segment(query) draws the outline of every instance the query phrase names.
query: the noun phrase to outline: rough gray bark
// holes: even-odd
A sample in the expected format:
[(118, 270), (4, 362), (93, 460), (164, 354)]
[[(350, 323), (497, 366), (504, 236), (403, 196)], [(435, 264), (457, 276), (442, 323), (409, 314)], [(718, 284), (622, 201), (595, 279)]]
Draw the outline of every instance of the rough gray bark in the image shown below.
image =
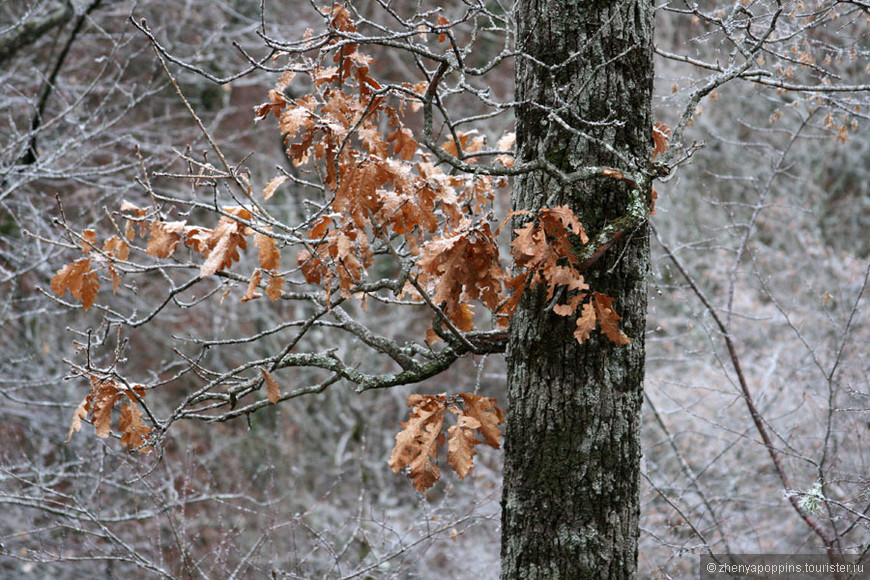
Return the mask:
[[(574, 323), (547, 310), (546, 293), (532, 290), (525, 295), (512, 322), (508, 347), (509, 406), (506, 436), (502, 534), (502, 579), (542, 579), (633, 578), (636, 572), (639, 504), (640, 424), (644, 370), (644, 335), (647, 297), (648, 233), (646, 225), (629, 232), (585, 273), (591, 289), (613, 296), (623, 331), (633, 339), (629, 346), (616, 346), (597, 332), (581, 346), (573, 339)], [(653, 4), (647, 0), (620, 2), (555, 0), (519, 0), (516, 6), (519, 56), (516, 67), (518, 156), (521, 163), (543, 155), (566, 173), (591, 164), (633, 170), (645, 167), (650, 155), (651, 127)], [(541, 172), (519, 178), (514, 185), (514, 210), (532, 210), (569, 204), (591, 234), (625, 214), (629, 199), (628, 184), (600, 177), (569, 188)], [(554, 111), (575, 130), (569, 130), (547, 116)]]

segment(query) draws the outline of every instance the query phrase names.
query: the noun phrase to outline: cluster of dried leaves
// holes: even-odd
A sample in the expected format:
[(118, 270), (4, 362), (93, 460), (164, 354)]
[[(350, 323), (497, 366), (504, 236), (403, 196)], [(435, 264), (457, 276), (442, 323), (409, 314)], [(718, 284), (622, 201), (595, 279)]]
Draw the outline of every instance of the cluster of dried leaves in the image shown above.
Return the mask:
[(578, 238), (583, 245), (589, 241), (583, 227), (568, 206), (561, 206), (556, 208), (540, 210), (536, 219), (515, 231), (517, 235), (511, 244), (515, 263), (526, 270), (511, 281), (514, 291), (511, 301), (517, 301), (522, 289), (530, 284), (540, 284), (547, 287), (547, 299), (551, 300), (557, 291), (564, 292), (565, 298), (553, 307), (553, 313), (570, 318), (579, 310), (574, 335), (580, 344), (587, 340), (598, 325), (608, 338), (617, 345), (626, 345), (631, 341), (618, 327), (619, 317), (612, 307), (612, 298), (597, 292), (590, 292), (581, 272), (583, 267), (572, 248), (572, 236)]
[[(441, 473), (437, 465), (438, 450), (447, 443), (447, 463), (463, 480), (473, 467), (476, 452), (475, 446), (484, 443), (498, 450), (501, 431), (498, 425), (504, 422), (503, 411), (496, 406), (498, 400), (469, 393), (463, 393), (455, 396), (439, 395), (411, 395), (408, 399), (408, 405), (411, 409), (408, 421), (400, 423), (402, 429), (396, 436), (396, 443), (388, 463), (394, 472), (407, 468), (409, 477), (417, 490), (423, 492), (430, 488), (440, 477)], [(457, 423), (447, 429), (447, 437), (442, 430), (447, 410), (457, 416)]]
[[(429, 82), (384, 86), (369, 75), (372, 59), (346, 41), (334, 50), (333, 66), (291, 66), (287, 69), (308, 70), (312, 92), (296, 99), (285, 92), (297, 73), (287, 71), (269, 93), (269, 101), (255, 108), (256, 120), (275, 116), (289, 157), (296, 166), (316, 174), (326, 195), (320, 210), (308, 221), (294, 258), (306, 282), (324, 288), (327, 305), (335, 292), (346, 298), (358, 293), (377, 252), (389, 253), (409, 266), (400, 294), (424, 301), (456, 331), (471, 331), (475, 328), (474, 302), (489, 310), (489, 324), (506, 327), (524, 291), (532, 285), (544, 285), (554, 314), (576, 318), (575, 338), (582, 344), (598, 326), (606, 337), (617, 345), (629, 344), (610, 297), (588, 289), (575, 249), (590, 243), (584, 227), (568, 206), (511, 214), (497, 227), (489, 209), (497, 188), (507, 185), (505, 176), (447, 173), (419, 144), (403, 120), (407, 109), (417, 111), (432, 97)], [(100, 244), (95, 230), (85, 230), (79, 238), (83, 257), (59, 269), (50, 286), (59, 297), (67, 291), (87, 310), (96, 303), (101, 274), (109, 278), (116, 293), (137, 232), (144, 244), (132, 248), (160, 260), (170, 260), (181, 246), (201, 256), (200, 278), (232, 268), (252, 239), (258, 250), (259, 266), (252, 272), (242, 302), (262, 297), (261, 288), (272, 301), (282, 297), (285, 280), (278, 242), (254, 208), (224, 206), (214, 228), (163, 219), (157, 209), (147, 210), (125, 201), (120, 208), (127, 225)], [(412, 397), (412, 416), (400, 435), (390, 464), (395, 469), (409, 465), (415, 486), (423, 490), (437, 479), (438, 470), (430, 461), (443, 438), (440, 432), (446, 398)], [(463, 394), (464, 407), (449, 407), (461, 420), (450, 431), (448, 462), (463, 477), (472, 464), (477, 429), (487, 444), (498, 447), (496, 426), (502, 415), (489, 400)], [(513, 167), (513, 134), (505, 134), (494, 151), (485, 151), (485, 138), (473, 132), (452, 132), (441, 145), (443, 152), (466, 163), (478, 163), (476, 155), (492, 155), (503, 167)], [(73, 431), (85, 417), (95, 422), (102, 437), (109, 432), (109, 409), (120, 397), (113, 382), (91, 381), (91, 393), (75, 415)], [(505, 222), (519, 216), (525, 220), (510, 245), (513, 268), (503, 267), (497, 239)], [(133, 402), (126, 402), (121, 431), (133, 447), (141, 446), (145, 434)], [(357, 31), (346, 8), (336, 5), (331, 8), (331, 26), (346, 35)], [(657, 124), (653, 132), (656, 155), (667, 149), (668, 128)], [(267, 202), (289, 177), (282, 175), (270, 180), (261, 193)], [(271, 401), (278, 401), (277, 386), (264, 375)], [(430, 344), (443, 337), (430, 328), (426, 338)]]
[(254, 218), (251, 211), (238, 205), (221, 208), (223, 215), (213, 229), (188, 224), (184, 221), (164, 221), (155, 213), (149, 217), (149, 211), (124, 200), (120, 209), (126, 219), (124, 236), (112, 235), (99, 247), (97, 233), (93, 230), (85, 230), (81, 237), (81, 248), (85, 256), (61, 268), (51, 279), (51, 289), (60, 297), (67, 291), (81, 302), (84, 310), (88, 310), (95, 302), (100, 288), (99, 273), (104, 270), (112, 282), (113, 292), (117, 292), (121, 282), (118, 265), (126, 261), (130, 253), (130, 243), (135, 241), (137, 230), (145, 242), (144, 253), (160, 259), (171, 259), (181, 242), (204, 257), (199, 274), (203, 278), (230, 267), (240, 259), (239, 251), (248, 249), (248, 238), (253, 236), (253, 242), (257, 246), (260, 266), (251, 276), (248, 288), (241, 300), (245, 301), (260, 297), (256, 291), (262, 280), (263, 272), (270, 277), (264, 292), (273, 300), (280, 298), (285, 280), (279, 273), (280, 253), (275, 238), (256, 232), (247, 225)]
[(67, 441), (71, 439), (74, 433), (80, 431), (83, 419), (90, 421), (94, 426), (98, 437), (107, 438), (111, 431), (113, 407), (120, 402), (120, 416), (118, 421), (121, 443), (130, 450), (150, 452), (151, 448), (147, 444), (147, 439), (152, 429), (144, 424), (138, 404), (147, 392), (141, 385), (125, 386), (110, 378), (100, 378), (95, 375), (90, 375), (90, 391), (75, 410)]

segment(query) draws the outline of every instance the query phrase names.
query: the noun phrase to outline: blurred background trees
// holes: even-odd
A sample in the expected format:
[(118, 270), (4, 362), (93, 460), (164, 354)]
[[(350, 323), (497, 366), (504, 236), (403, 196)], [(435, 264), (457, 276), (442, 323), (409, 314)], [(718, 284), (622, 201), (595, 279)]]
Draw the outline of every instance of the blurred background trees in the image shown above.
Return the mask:
[[(504, 400), (504, 362), (497, 356), (465, 356), (443, 375), (417, 386), (355, 393), (342, 384), (223, 422), (177, 421), (154, 454), (127, 453), (116, 439), (94, 438), (89, 426), (65, 445), (74, 409), (87, 391), (86, 381), (68, 379), (68, 360), (81, 365), (89, 339), (100, 364), (112, 363), (120, 335), (99, 310), (71, 310), (49, 295), (49, 279), (73, 254), (62, 244), (64, 228), (107, 228), (122, 199), (148, 207), (148, 186), (158, 195), (208, 203), (221, 188), (172, 177), (219, 165), (136, 24), (145, 18), (187, 100), (256, 193), (282, 168), (299, 180), (271, 121), (253, 122), (253, 111), (280, 77), (268, 43), (290, 42), (323, 30), (324, 18), (307, 3), (255, 2), (69, 2), (13, 0), (0, 6), (0, 75), (2, 82), (0, 149), (0, 418), (0, 505), (0, 577), (156, 577), (495, 578), (498, 574), (500, 455), (484, 450), (466, 481), (448, 475), (423, 497), (386, 465), (409, 392), (477, 391)], [(657, 4), (656, 120), (683, 130), (677, 168), (657, 189), (647, 352), (640, 577), (681, 578), (697, 574), (697, 553), (714, 552), (824, 552), (864, 553), (868, 545), (868, 417), (870, 326), (867, 315), (870, 134), (867, 130), (870, 14), (862, 2), (709, 2)], [(226, 278), (195, 298), (186, 297), (125, 338), (124, 371), (141, 381), (166, 382), (148, 400), (164, 416), (199, 386), (193, 372), (173, 382), (164, 378), (187, 367), (172, 354), (202, 353), (203, 374), (260, 359), (281, 342), (241, 340), (311, 313), (263, 299), (238, 303), (245, 284)], [(509, 59), (485, 79), (452, 79), (445, 102), (493, 145), (511, 124), (509, 103), (514, 79)], [(416, 18), (479, 16), (458, 24), (454, 33), (484, 65), (511, 43), (509, 6), (468, 2)], [(112, 308), (140, 319), (160, 305), (169, 282), (154, 269), (111, 300)], [(389, 336), (417, 340), (429, 320), (396, 317), (385, 304), (350, 311)], [(415, 62), (386, 46), (374, 46), (373, 76), (397, 83), (423, 80)], [(269, 201), (270, 214), (293, 225), (311, 215), (304, 190), (289, 181)], [(414, 11), (393, 15), (387, 2), (356, 6), (373, 30), (401, 30)], [(321, 345), (350, 355), (363, 352), (357, 341), (323, 331)], [(323, 377), (300, 369), (285, 389), (319, 384)], [(500, 190), (493, 203), (507, 209), (508, 190)]]

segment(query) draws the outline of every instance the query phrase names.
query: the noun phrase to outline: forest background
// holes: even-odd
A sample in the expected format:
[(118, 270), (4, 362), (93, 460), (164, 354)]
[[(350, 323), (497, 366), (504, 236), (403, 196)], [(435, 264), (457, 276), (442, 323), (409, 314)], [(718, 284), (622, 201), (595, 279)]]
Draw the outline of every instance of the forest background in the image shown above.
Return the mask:
[[(500, 356), (466, 356), (430, 382), (358, 393), (340, 383), (274, 405), (261, 395), (256, 412), (231, 414), (215, 422), (192, 415), (174, 423), (155, 453), (129, 452), (118, 434), (100, 439), (89, 425), (74, 435), (69, 426), (89, 386), (81, 371), (92, 351), (106, 364), (123, 364), (125, 374), (164, 383), (147, 401), (165, 414), (188, 399), (193, 383), (169, 380), (194, 345), (220, 352), (210, 368), (229, 368), (262, 357), (261, 344), (243, 337), (268, 335), (275, 324), (304, 318), (304, 311), (262, 298), (242, 301), (257, 251), (242, 255), (245, 273), (215, 281), (197, 298), (185, 297), (127, 336), (106, 321), (111, 314), (52, 292), (52, 277), (81, 253), (75, 233), (123, 224), (122, 201), (148, 208), (155, 194), (189, 202), (220, 181), (220, 164), (205, 134), (213, 136), (258, 199), (277, 175), (285, 179), (270, 192), (269, 211), (289, 222), (306, 220), (312, 210), (271, 117), (255, 122), (255, 108), (266, 102), (279, 77), (263, 38), (295, 40), (325, 28), (325, 16), (307, 2), (265, 3), (241, 0), (217, 2), (12, 2), (0, 5), (0, 317), (0, 506), (0, 577), (101, 577), (496, 578), (499, 570), (500, 451), (481, 449), (468, 478), (449, 473), (424, 494), (387, 466), (410, 393), (473, 392), (505, 401), (505, 365)], [(823, 522), (841, 552), (863, 554), (870, 546), (870, 485), (866, 439), (870, 433), (870, 322), (866, 316), (870, 214), (870, 136), (867, 126), (870, 70), (870, 13), (865, 2), (745, 2), (732, 5), (710, 0), (697, 4), (659, 2), (656, 23), (655, 119), (673, 128), (690, 99), (717, 73), (708, 64), (727, 62), (743, 8), (757, 15), (774, 5), (784, 10), (782, 35), (755, 63), (772, 76), (723, 84), (697, 103), (682, 139), (686, 153), (670, 176), (657, 184), (648, 318), (639, 576), (685, 578), (697, 574), (699, 553), (819, 553), (818, 538), (789, 499)], [(455, 35), (484, 54), (495, 55), (510, 41), (510, 9), (497, 3), (455, 2), (433, 7), (428, 20), (458, 22)], [(169, 272), (155, 268), (112, 298), (113, 308), (137, 320), (164, 303)], [(460, 96), (452, 104), (491, 149), (513, 126), (509, 108), (489, 116), (477, 101)], [(384, 303), (351, 312), (388, 337), (426, 331), (429, 318), (395, 313)], [(412, 58), (382, 46), (372, 50), (371, 76), (395, 83), (422, 81)], [(488, 98), (504, 104), (512, 99), (513, 71), (507, 61), (487, 77)], [(356, 337), (338, 338), (323, 327), (320, 341), (351, 356), (363, 351)], [(356, 5), (356, 17), (386, 26), (385, 2)], [(280, 392), (321, 384), (318, 374), (282, 376)], [(760, 413), (780, 466), (762, 442), (746, 400)], [(509, 208), (509, 185), (496, 188), (490, 207), (504, 216)], [(864, 90), (824, 92), (806, 89), (824, 79)]]

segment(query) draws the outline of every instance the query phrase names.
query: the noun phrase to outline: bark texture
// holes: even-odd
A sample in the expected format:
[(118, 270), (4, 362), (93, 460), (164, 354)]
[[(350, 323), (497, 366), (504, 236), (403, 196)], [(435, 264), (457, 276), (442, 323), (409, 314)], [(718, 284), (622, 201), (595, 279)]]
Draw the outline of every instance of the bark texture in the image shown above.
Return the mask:
[[(612, 296), (624, 331), (633, 339), (629, 346), (616, 346), (597, 332), (581, 346), (573, 339), (574, 323), (547, 310), (546, 294), (533, 290), (526, 293), (511, 324), (508, 348), (508, 421), (506, 434), (502, 534), (502, 579), (628, 579), (636, 575), (639, 503), (640, 423), (644, 369), (644, 337), (649, 259), (648, 231), (645, 224), (612, 246), (585, 275), (592, 289)], [(653, 4), (647, 0), (615, 2), (580, 0), (519, 0), (516, 5), (518, 56), (516, 66), (518, 155), (523, 162), (543, 155), (566, 173), (590, 164), (633, 169), (646, 166), (650, 155), (651, 127)], [(519, 178), (514, 185), (514, 210), (570, 205), (590, 234), (624, 214), (629, 198), (626, 183), (601, 178), (568, 187), (541, 172)], [(553, 121), (550, 112), (558, 113), (574, 130)]]

